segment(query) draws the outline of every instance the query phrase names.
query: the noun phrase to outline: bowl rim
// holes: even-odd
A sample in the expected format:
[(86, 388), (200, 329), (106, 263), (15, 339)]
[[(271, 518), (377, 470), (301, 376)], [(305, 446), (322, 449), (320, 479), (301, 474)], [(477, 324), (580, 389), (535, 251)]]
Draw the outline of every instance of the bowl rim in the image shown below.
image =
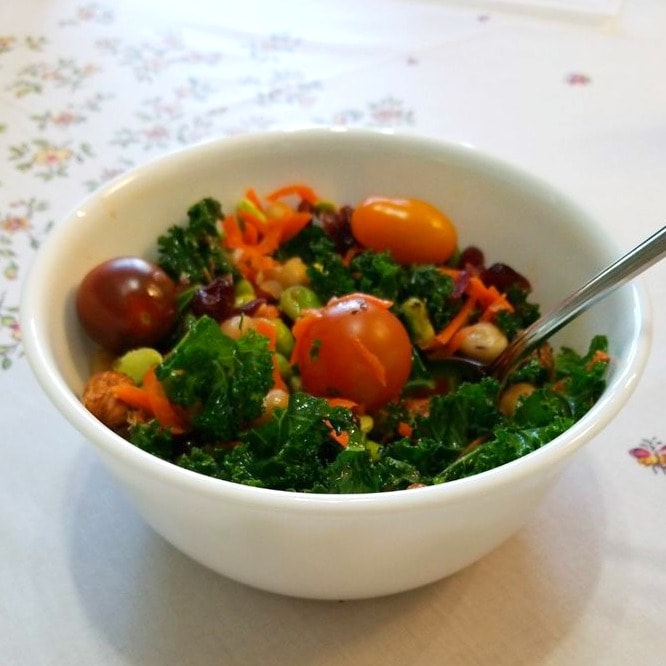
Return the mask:
[(277, 511), (285, 508), (316, 512), (343, 511), (381, 512), (389, 509), (397, 511), (458, 502), (472, 495), (512, 484), (549, 465), (556, 466), (605, 427), (631, 395), (647, 361), (651, 342), (651, 311), (644, 284), (640, 278), (621, 288), (631, 292), (632, 324), (636, 331), (624, 366), (592, 409), (562, 435), (540, 448), (518, 459), (479, 474), (436, 485), (413, 489), (370, 493), (331, 494), (298, 492), (248, 486), (203, 475), (180, 467), (143, 451), (106, 427), (86, 410), (55, 367), (46, 335), (38, 329), (40, 305), (46, 297), (41, 293), (40, 285), (50, 262), (55, 259), (60, 242), (73, 230), (72, 221), (80, 217), (81, 212), (157, 168), (170, 167), (184, 159), (193, 159), (200, 153), (218, 149), (235, 150), (289, 137), (299, 142), (321, 141), (344, 135), (352, 140), (385, 143), (426, 152), (433, 155), (446, 154), (474, 161), (476, 167), (500, 170), (542, 194), (552, 197), (589, 223), (591, 231), (609, 252), (618, 250), (595, 220), (570, 197), (538, 176), (469, 143), (428, 137), (411, 132), (378, 128), (308, 127), (267, 130), (246, 135), (215, 138), (168, 152), (130, 169), (104, 184), (70, 209), (40, 247), (25, 279), (21, 295), (20, 319), (25, 352), (32, 370), (43, 390), (66, 419), (104, 456), (111, 456), (158, 481), (178, 486), (187, 492), (201, 493), (228, 501)]

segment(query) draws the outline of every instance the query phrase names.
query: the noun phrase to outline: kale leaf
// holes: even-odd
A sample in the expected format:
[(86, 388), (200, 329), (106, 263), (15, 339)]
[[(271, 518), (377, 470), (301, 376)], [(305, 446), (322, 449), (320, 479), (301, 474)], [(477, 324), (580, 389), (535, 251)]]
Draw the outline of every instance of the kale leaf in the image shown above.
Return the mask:
[(415, 466), (405, 461), (382, 455), (379, 459), (373, 459), (371, 452), (363, 445), (351, 445), (342, 450), (333, 462), (327, 466), (324, 477), (325, 481), (325, 492), (336, 493), (352, 493), (381, 492), (404, 489), (410, 484), (420, 482), (421, 477)]
[(314, 225), (309, 225), (293, 238), (282, 246), (278, 253), (278, 257), (283, 259), (298, 255), (306, 264), (308, 276), (310, 281), (310, 288), (318, 295), (323, 303), (333, 297), (356, 291), (356, 283), (348, 267), (344, 265), (343, 259), (336, 249), (334, 242), (321, 227)]
[(230, 441), (237, 438), (244, 425), (261, 415), (263, 408), (263, 399), (272, 384), (272, 358), (268, 346), (268, 339), (251, 330), (236, 341), (222, 333), (218, 324), (211, 317), (203, 316), (193, 322), (190, 329), (156, 369), (156, 373), (168, 396), (174, 403), (193, 409), (193, 426), (211, 441)]
[(506, 290), (506, 296), (509, 301), (514, 307), (514, 311), (501, 310), (496, 313), (495, 318), (495, 322), (510, 340), (521, 330), (525, 328), (538, 319), (540, 313), (540, 309), (538, 305), (529, 301), (530, 290), (517, 285), (513, 285)]
[(405, 270), (391, 258), (388, 252), (376, 252), (367, 250), (354, 256), (350, 263), (350, 269), (355, 279), (355, 291), (370, 294), (381, 298), (394, 301), (401, 300), (404, 290), (405, 276)]
[(574, 419), (565, 417), (558, 417), (555, 421), (546, 426), (530, 428), (515, 428), (503, 427), (495, 430), (492, 439), (481, 444), (456, 460), (433, 478), (433, 483), (441, 483), (481, 473), (512, 461), (534, 451), (561, 434), (573, 424)]
[(599, 398), (606, 386), (605, 376), (608, 364), (608, 341), (606, 336), (598, 335), (592, 338), (586, 354), (580, 355), (571, 348), (564, 347), (560, 350), (555, 359), (555, 370), (563, 395), (569, 403), (573, 415), (576, 420), (580, 419), (594, 404)]
[(232, 272), (233, 268), (222, 247), (218, 223), (222, 216), (222, 209), (219, 202), (211, 198), (204, 198), (188, 209), (188, 222), (186, 226), (173, 226), (163, 235), (158, 238), (158, 265), (176, 281), (186, 284), (208, 283), (216, 276)]
[(139, 422), (131, 426), (129, 432), (129, 441), (139, 448), (149, 453), (165, 460), (171, 460), (174, 454), (174, 442), (172, 434), (170, 430), (162, 428), (156, 420), (152, 419), (144, 423)]
[(414, 265), (406, 269), (406, 278), (403, 282), (400, 301), (410, 297), (415, 297), (424, 302), (430, 319), (435, 329), (438, 330), (445, 326), (454, 315), (460, 307), (460, 299), (451, 299), (454, 288), (453, 278), (439, 271), (434, 265)]
[(303, 393), (293, 393), (290, 398), (287, 408), (275, 411), (269, 422), (244, 433), (241, 444), (233, 449), (224, 457), (222, 475), (229, 480), (252, 485), (286, 490), (331, 492), (324, 487), (323, 479), (326, 466), (344, 449), (331, 438), (331, 430), (348, 433), (350, 446), (362, 446), (362, 436), (355, 418), (347, 408), (330, 406), (326, 400)]

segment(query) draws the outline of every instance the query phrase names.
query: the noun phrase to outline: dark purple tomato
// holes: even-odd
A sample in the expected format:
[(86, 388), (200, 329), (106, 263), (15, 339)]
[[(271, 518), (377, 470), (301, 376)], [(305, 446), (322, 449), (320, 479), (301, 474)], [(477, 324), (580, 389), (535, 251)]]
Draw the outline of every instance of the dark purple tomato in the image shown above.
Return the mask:
[(76, 308), (80, 322), (91, 339), (107, 350), (118, 353), (137, 347), (157, 345), (171, 329), (177, 316), (176, 287), (170, 277), (156, 264), (138, 257), (118, 257), (105, 261), (94, 268), (83, 278), (76, 295)]

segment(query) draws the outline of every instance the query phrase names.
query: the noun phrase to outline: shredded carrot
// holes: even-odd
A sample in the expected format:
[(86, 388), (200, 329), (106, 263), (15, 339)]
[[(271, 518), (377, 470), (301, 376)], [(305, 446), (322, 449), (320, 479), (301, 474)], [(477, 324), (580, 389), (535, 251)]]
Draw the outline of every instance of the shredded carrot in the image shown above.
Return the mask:
[(410, 437), (413, 432), (413, 428), (409, 423), (402, 421), (398, 422), (397, 430), (398, 434), (403, 437)]
[(466, 287), (466, 293), (471, 296), (476, 298), (479, 304), (484, 310), (481, 316), (482, 320), (487, 321), (491, 319), (498, 311), (502, 310), (513, 311), (514, 307), (512, 305), (503, 294), (499, 292), (495, 286), (486, 286), (478, 276), (471, 276)]
[(272, 372), (273, 388), (279, 389), (284, 391), (289, 392), (287, 385), (284, 380), (280, 372), (279, 366), (276, 354), (274, 352), (272, 355)]
[(373, 353), (356, 337), (352, 337), (349, 341), (350, 346), (356, 349), (363, 363), (372, 374), (381, 386), (384, 387), (387, 385), (386, 373), (386, 369), (377, 356)]
[(410, 413), (415, 414), (427, 415), (429, 411), (430, 403), (430, 399), (426, 397), (417, 398), (416, 396), (411, 398), (406, 398), (404, 401), (405, 406)]
[(141, 387), (130, 385), (118, 385), (113, 390), (114, 396), (131, 407), (141, 410), (154, 417), (163, 427), (168, 428), (175, 433), (185, 432), (187, 428), (187, 420), (183, 410), (169, 401), (162, 386), (156, 376), (154, 366), (146, 372)]
[(280, 310), (278, 306), (273, 304), (265, 303), (261, 303), (254, 313), (254, 317), (262, 317), (268, 319), (274, 319), (280, 317)]
[(256, 216), (253, 212), (246, 210), (237, 210), (237, 218), (243, 223), (242, 234), (243, 242), (247, 245), (256, 245), (259, 241), (262, 228), (266, 224)]
[(586, 367), (589, 370), (594, 364), (599, 363), (609, 363), (610, 357), (608, 353), (602, 350), (596, 350)]
[(278, 188), (266, 196), (266, 200), (273, 201), (292, 195), (298, 195), (300, 198), (313, 204), (317, 202), (319, 198), (313, 189), (307, 185), (295, 183)]
[(275, 325), (267, 319), (260, 317), (253, 318), (254, 328), (257, 332), (265, 337), (269, 339), (269, 349), (274, 352), (276, 348), (277, 334)]
[(256, 317), (254, 320), (255, 331), (269, 339), (269, 350), (271, 351), (273, 388), (277, 388), (285, 391), (289, 390), (280, 372), (277, 357), (275, 352), (277, 341), (277, 333), (275, 325), (268, 319), (261, 317)]
[(252, 203), (257, 209), (263, 212), (263, 205), (261, 201), (254, 188), (250, 187), (246, 190), (245, 195), (246, 199)]
[(326, 419), (322, 422), (329, 428), (329, 436), (342, 447), (345, 448), (347, 447), (349, 443), (350, 437), (349, 433), (346, 431), (337, 432), (330, 421), (331, 420)]
[(346, 251), (342, 259), (343, 266), (349, 266), (353, 258), (363, 250), (359, 245), (354, 245)]
[(308, 330), (314, 323), (316, 319), (322, 316), (319, 311), (312, 310), (306, 312), (296, 320), (292, 327), (292, 334), (294, 337), (294, 344), (290, 359), (292, 365), (296, 363), (303, 353), (304, 340)]
[(455, 279), (459, 277), (463, 271), (459, 269), (456, 269), (444, 266), (440, 266), (439, 269), (440, 272), (451, 277)]
[(446, 355), (453, 355), (460, 348), (464, 341), (470, 333), (474, 330), (472, 326), (463, 326), (454, 334), (446, 345)]
[(148, 414), (152, 414), (152, 410), (149, 398), (147, 392), (140, 387), (133, 384), (120, 384), (113, 387), (112, 392), (113, 396), (127, 405), (132, 408), (140, 410)]
[(465, 302), (459, 311), (443, 329), (438, 333), (435, 336), (432, 344), (443, 346), (447, 344), (459, 329), (466, 324), (477, 305), (477, 301), (475, 297), (470, 296)]
[(243, 238), (241, 228), (235, 215), (230, 214), (225, 216), (222, 222), (223, 231), (225, 232), (224, 243), (228, 248), (239, 248), (243, 246)]
[(280, 243), (287, 241), (295, 236), (309, 223), (312, 218), (311, 214), (307, 212), (300, 212), (296, 211), (291, 214), (281, 219), (280, 224), (281, 231), (280, 236)]
[(145, 375), (143, 379), (143, 386), (148, 394), (152, 412), (159, 423), (166, 428), (170, 428), (172, 432), (185, 432), (186, 428), (186, 420), (183, 410), (170, 402), (161, 384), (157, 378), (154, 368), (151, 368)]
[(326, 399), (329, 405), (333, 407), (344, 407), (351, 410), (355, 410), (359, 407), (358, 403), (349, 399), (344, 398), (340, 397), (330, 397)]

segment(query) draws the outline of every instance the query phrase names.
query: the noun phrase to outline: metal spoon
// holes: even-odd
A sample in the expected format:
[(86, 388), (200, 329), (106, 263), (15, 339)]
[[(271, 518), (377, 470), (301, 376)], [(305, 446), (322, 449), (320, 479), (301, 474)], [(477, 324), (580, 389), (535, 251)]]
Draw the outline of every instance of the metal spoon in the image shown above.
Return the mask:
[(666, 256), (666, 225), (658, 231), (572, 293), (531, 325), (519, 333), (496, 359), (487, 365), (474, 360), (461, 358), (456, 359), (456, 365), (468, 366), (475, 374), (495, 377), (501, 381), (513, 370), (517, 363), (551, 336), (582, 313), (615, 290), (629, 281)]

